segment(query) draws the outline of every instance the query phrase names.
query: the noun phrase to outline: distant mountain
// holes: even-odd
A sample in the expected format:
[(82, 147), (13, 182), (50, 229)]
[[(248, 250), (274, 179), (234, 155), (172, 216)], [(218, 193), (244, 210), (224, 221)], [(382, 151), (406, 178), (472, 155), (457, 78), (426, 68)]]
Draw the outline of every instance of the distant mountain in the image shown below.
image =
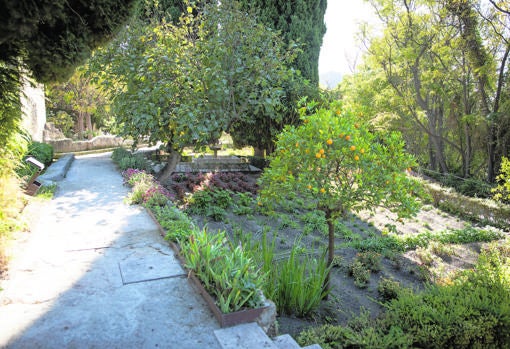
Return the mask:
[(330, 72), (321, 73), (319, 74), (319, 78), (321, 86), (323, 86), (329, 89), (333, 89), (334, 88), (339, 84), (342, 79), (342, 75), (340, 72), (332, 71), (328, 71)]

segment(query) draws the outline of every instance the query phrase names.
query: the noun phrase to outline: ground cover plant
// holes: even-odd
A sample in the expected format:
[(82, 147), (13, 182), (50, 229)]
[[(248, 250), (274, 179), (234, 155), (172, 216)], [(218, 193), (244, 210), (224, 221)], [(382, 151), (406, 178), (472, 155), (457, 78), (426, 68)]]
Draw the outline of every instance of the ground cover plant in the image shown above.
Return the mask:
[(386, 301), (386, 310), (380, 318), (374, 319), (364, 318), (362, 322), (352, 322), (344, 326), (328, 325), (307, 330), (299, 336), (300, 345), (318, 343), (324, 348), (408, 348), (412, 347), (427, 348), (470, 348), (474, 347), (487, 348), (507, 348), (510, 344), (510, 336), (507, 330), (510, 325), (510, 245), (508, 241), (503, 245), (491, 244), (482, 252), (474, 269), (461, 272), (446, 285), (430, 285), (423, 291), (418, 293), (408, 289), (400, 289), (394, 281), (382, 280), (386, 284), (381, 286), (382, 294)]

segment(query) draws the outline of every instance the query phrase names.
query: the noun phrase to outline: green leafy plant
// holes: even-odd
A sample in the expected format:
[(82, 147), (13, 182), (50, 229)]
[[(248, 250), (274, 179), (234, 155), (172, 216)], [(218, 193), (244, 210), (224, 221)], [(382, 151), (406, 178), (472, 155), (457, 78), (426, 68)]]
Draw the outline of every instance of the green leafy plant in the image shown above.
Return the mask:
[(226, 215), (225, 209), (228, 209), (234, 202), (231, 192), (226, 190), (205, 188), (205, 189), (196, 191), (187, 199), (188, 211), (195, 214), (208, 214), (208, 211), (211, 217), (217, 214), (222, 215), (220, 212), (220, 208)]
[(177, 242), (187, 239), (192, 232), (196, 229), (193, 223), (186, 215), (173, 205), (167, 205), (163, 206), (153, 206), (151, 209), (157, 221), (166, 232), (165, 239), (170, 241)]
[[(372, 348), (453, 348), (506, 348), (510, 342), (510, 334), (507, 330), (510, 324), (510, 250), (508, 241), (501, 246), (492, 244), (481, 252), (475, 269), (463, 272), (446, 285), (429, 285), (423, 291), (415, 292), (410, 289), (403, 288), (396, 292), (398, 296), (385, 303), (386, 311), (380, 315), (378, 319), (367, 321), (362, 314), (356, 325), (338, 326), (329, 325), (318, 327), (305, 331), (299, 336), (298, 341), (302, 346), (317, 343), (324, 348), (359, 347)], [(395, 283), (385, 280), (382, 288), (387, 296), (393, 297)]]
[(318, 308), (322, 299), (326, 297), (328, 292), (323, 285), (329, 271), (324, 256), (318, 257), (309, 252), (297, 241), (288, 253), (276, 255), (275, 250), (277, 235), (275, 233), (271, 239), (267, 236), (268, 230), (263, 230), (260, 243), (256, 243), (257, 239), (252, 238), (252, 234), (245, 234), (240, 230), (236, 230), (236, 238), (235, 243), (241, 246), (261, 268), (262, 272), (266, 277), (262, 287), (264, 294), (276, 304), (278, 312), (304, 317), (308, 315)]
[(397, 299), (399, 294), (401, 290), (401, 286), (399, 282), (395, 280), (388, 278), (381, 278), (378, 284), (377, 289), (378, 292), (381, 299), (386, 302), (390, 301), (394, 299)]
[(370, 269), (368, 268), (362, 263), (358, 260), (354, 260), (354, 261), (349, 267), (349, 274), (354, 278), (354, 282), (355, 286), (361, 288), (365, 288), (368, 286), (370, 279)]
[(57, 184), (51, 184), (49, 185), (45, 185), (41, 186), (36, 195), (36, 197), (48, 200), (52, 199), (57, 189)]
[(254, 207), (253, 209), (254, 200), (251, 194), (247, 193), (238, 193), (236, 196), (233, 211), (234, 214), (239, 215), (247, 215), (253, 213)]
[(305, 234), (309, 234), (315, 231), (317, 231), (323, 234), (327, 234), (327, 228), (326, 222), (323, 211), (313, 210), (315, 211), (308, 212), (303, 215), (301, 219), (304, 224), (303, 231)]
[(382, 258), (382, 254), (372, 251), (365, 251), (357, 254), (355, 259), (361, 263), (372, 272), (379, 272), (382, 268), (381, 262)]
[(498, 186), (492, 190), (493, 196), (496, 201), (500, 201), (508, 203), (510, 202), (510, 160), (506, 157), (502, 157), (500, 173), (497, 177)]
[(308, 255), (299, 254), (299, 246), (295, 244), (291, 249), (289, 257), (283, 261), (279, 261), (275, 267), (277, 273), (278, 287), (274, 298), (278, 311), (283, 313), (292, 314), (303, 317), (309, 314), (318, 307), (321, 301), (325, 298), (328, 293), (325, 287), (325, 283), (329, 270), (325, 256), (325, 254), (319, 258)]
[(228, 243), (223, 231), (212, 235), (204, 229), (200, 231), (194, 231), (187, 240), (181, 242), (182, 254), (185, 260), (185, 266), (194, 272), (203, 284), (205, 289), (215, 298), (221, 311), (225, 313), (238, 311), (244, 307), (256, 307), (261, 305), (262, 299), (259, 291), (264, 281), (264, 276), (249, 257), (244, 253), (242, 248)]

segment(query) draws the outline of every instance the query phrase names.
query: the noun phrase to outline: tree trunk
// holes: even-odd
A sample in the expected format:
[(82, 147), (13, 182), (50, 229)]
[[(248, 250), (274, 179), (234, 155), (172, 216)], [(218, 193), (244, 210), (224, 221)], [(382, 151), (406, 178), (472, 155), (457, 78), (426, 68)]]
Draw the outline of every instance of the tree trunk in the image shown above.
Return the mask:
[(257, 157), (264, 157), (264, 149), (258, 147), (254, 147), (254, 156)]
[(334, 227), (334, 219), (332, 218), (332, 214), (331, 210), (327, 209), (323, 209), (328, 227), (328, 257), (327, 264), (329, 269), (328, 274), (325, 281), (325, 288), (326, 296), (329, 292), (331, 287), (330, 283), (331, 275), (331, 266), (333, 262), (334, 258), (335, 249), (335, 245), (334, 238), (335, 240)]
[(178, 151), (172, 149), (168, 158), (167, 163), (164, 169), (161, 173), (158, 178), (159, 181), (163, 184), (168, 180), (175, 170), (178, 163), (180, 162), (181, 158), (181, 153)]
[(495, 172), (496, 166), (496, 129), (495, 125), (493, 121), (489, 121), (488, 148), (488, 155), (487, 178), (488, 183), (494, 183), (496, 179), (496, 170)]
[(78, 114), (78, 118), (76, 124), (76, 131), (78, 135), (78, 139), (82, 139), (83, 138), (84, 126), (84, 116), (83, 112), (79, 111)]
[(93, 137), (93, 129), (92, 124), (91, 117), (90, 113), (86, 112), (85, 114), (84, 112), (86, 126), (87, 132), (88, 130), (87, 138), (90, 139)]

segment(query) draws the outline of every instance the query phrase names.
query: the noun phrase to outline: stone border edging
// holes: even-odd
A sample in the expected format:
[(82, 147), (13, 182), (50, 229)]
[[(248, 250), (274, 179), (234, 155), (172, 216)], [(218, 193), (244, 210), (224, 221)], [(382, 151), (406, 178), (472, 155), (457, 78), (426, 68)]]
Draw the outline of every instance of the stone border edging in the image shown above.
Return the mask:
[(55, 182), (60, 181), (64, 179), (71, 165), (75, 158), (75, 154), (66, 154), (58, 159), (57, 161), (52, 164), (47, 168), (46, 172), (36, 179), (44, 185), (52, 184)]

